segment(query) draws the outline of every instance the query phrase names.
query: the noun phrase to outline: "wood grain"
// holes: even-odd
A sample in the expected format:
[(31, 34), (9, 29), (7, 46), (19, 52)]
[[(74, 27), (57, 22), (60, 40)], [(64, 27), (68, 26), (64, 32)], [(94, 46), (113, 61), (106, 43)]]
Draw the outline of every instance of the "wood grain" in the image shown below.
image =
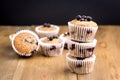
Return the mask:
[[(100, 26), (96, 35), (96, 39), (98, 40), (97, 45), (94, 52), (97, 58), (96, 59), (95, 67), (93, 72), (89, 74), (83, 75), (78, 75), (70, 72), (70, 71), (68, 68), (67, 62), (66, 61), (65, 56), (68, 51), (66, 49), (61, 56), (55, 57), (46, 57), (42, 55), (38, 54), (36, 54), (32, 57), (28, 58), (23, 58), (18, 56), (12, 49), (11, 44), (9, 40), (9, 35), (23, 29), (27, 29), (35, 31), (34, 30), (35, 26), (34, 25), (32, 26), (26, 26), (22, 27), (16, 26), (0, 26), (0, 67), (0, 80), (120, 80), (120, 57), (119, 59), (120, 53), (120, 26), (110, 26), (112, 25), (104, 26)], [(68, 30), (67, 26), (61, 26), (60, 30), (60, 34)]]

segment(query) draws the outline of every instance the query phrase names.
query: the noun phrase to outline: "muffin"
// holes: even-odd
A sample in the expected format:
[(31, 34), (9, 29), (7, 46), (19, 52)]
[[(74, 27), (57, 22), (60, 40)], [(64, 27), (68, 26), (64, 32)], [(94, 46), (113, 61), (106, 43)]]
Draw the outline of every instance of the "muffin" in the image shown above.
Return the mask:
[(68, 63), (68, 65), (72, 73), (73, 72), (79, 74), (84, 74), (92, 72), (94, 68), (94, 65), (96, 57), (94, 54), (90, 57), (88, 58), (84, 58), (74, 57), (70, 55), (69, 54), (71, 53), (67, 53), (66, 58), (66, 59)]
[(91, 57), (89, 56), (93, 55), (93, 52), (96, 45), (97, 41), (95, 38), (92, 42), (88, 43), (84, 43), (78, 42), (71, 40), (67, 40), (69, 48), (68, 46), (69, 50), (69, 52), (71, 56), (83, 58)]
[(60, 35), (61, 40), (62, 38), (65, 42), (64, 45), (64, 49), (68, 49), (68, 44), (67, 40), (70, 39), (70, 35), (69, 32), (66, 32)]
[(93, 20), (92, 22), (92, 17), (83, 15), (84, 16), (78, 15), (78, 17), (77, 15), (75, 19), (68, 22), (68, 27), (70, 34), (71, 41), (72, 40), (84, 42), (92, 42), (94, 38), (98, 28), (98, 26)]
[(42, 54), (44, 54), (46, 56), (58, 56), (62, 54), (64, 46), (64, 41), (59, 38), (55, 36), (51, 37), (45, 37), (40, 39), (39, 42), (41, 49)]
[(59, 32), (59, 26), (50, 24), (48, 23), (44, 23), (44, 24), (36, 27), (35, 30), (39, 37), (39, 38), (53, 36), (57, 36)]
[(36, 52), (37, 50), (38, 52), (39, 46), (38, 42), (39, 38), (35, 33), (29, 30), (22, 30), (18, 32), (13, 36), (12, 43), (13, 50), (19, 55), (22, 56), (30, 56)]

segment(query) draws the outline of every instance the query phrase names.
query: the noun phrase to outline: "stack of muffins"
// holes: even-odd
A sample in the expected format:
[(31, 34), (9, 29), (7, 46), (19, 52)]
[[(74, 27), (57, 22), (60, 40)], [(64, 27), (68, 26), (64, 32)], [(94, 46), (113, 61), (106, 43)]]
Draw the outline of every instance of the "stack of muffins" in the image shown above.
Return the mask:
[(94, 38), (98, 28), (97, 24), (93, 21), (92, 22), (92, 17), (90, 16), (81, 15), (77, 15), (75, 19), (71, 21), (68, 22), (68, 27), (70, 35), (70, 39), (68, 39), (68, 47), (69, 51), (66, 56), (66, 57), (69, 67), (71, 71), (76, 73), (79, 74), (84, 74), (92, 72), (93, 70), (96, 57), (93, 53), (95, 47), (97, 42), (96, 38), (95, 40)]

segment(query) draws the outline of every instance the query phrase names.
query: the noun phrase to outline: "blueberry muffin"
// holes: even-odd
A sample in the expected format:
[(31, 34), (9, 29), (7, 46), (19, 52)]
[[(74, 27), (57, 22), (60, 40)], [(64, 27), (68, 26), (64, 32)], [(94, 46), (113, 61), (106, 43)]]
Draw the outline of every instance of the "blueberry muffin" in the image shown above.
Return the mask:
[(93, 21), (91, 16), (89, 16), (81, 15), (83, 16), (79, 15), (77, 16), (76, 17), (76, 18), (68, 22), (68, 26), (70, 34), (70, 38), (73, 40), (84, 42), (92, 42), (94, 38), (98, 28), (98, 25)]
[(50, 24), (48, 23), (44, 23), (44, 24), (36, 27), (35, 30), (39, 37), (39, 38), (53, 36), (57, 36), (59, 32), (59, 26)]
[(97, 41), (95, 38), (92, 42), (88, 43), (82, 43), (78, 41), (68, 40), (67, 39), (69, 51), (70, 55), (75, 57), (86, 58), (91, 56), (92, 54), (93, 56), (93, 52), (96, 45)]
[(64, 46), (64, 41), (57, 37), (55, 36), (51, 36), (53, 37), (45, 37), (40, 39), (39, 42), (40, 46), (42, 51), (41, 50), (42, 54), (44, 54), (46, 56), (58, 56), (62, 54)]
[(18, 32), (13, 36), (12, 43), (13, 50), (19, 55), (22, 56), (30, 56), (36, 52), (39, 48), (39, 44), (38, 43), (39, 37), (33, 32), (29, 30), (22, 30)]
[(70, 35), (69, 32), (66, 32), (60, 35), (61, 40), (62, 38), (65, 42), (64, 47), (64, 49), (68, 49), (68, 44), (67, 40), (70, 39)]
[(66, 57), (68, 64), (69, 67), (72, 73), (73, 72), (79, 74), (84, 74), (92, 72), (94, 68), (94, 65), (96, 57), (94, 54), (90, 57), (88, 58), (84, 58), (74, 57), (70, 55), (69, 54), (71, 53), (67, 53)]

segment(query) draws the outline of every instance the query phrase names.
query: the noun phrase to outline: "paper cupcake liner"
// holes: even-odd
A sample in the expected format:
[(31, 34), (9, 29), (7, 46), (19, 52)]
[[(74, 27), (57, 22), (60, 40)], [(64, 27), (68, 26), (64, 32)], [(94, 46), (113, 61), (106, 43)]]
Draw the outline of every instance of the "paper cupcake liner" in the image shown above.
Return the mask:
[[(45, 38), (41, 38), (39, 41), (39, 44), (41, 48), (41, 52), (46, 56), (58, 56), (62, 54), (64, 46), (64, 41), (60, 39), (62, 41), (58, 44), (59, 43), (55, 44), (57, 43), (52, 43), (50, 44), (42, 42), (42, 40), (46, 39), (48, 37), (43, 37)], [(52, 48), (55, 47), (55, 49)]]
[[(30, 56), (34, 53), (29, 53), (25, 54), (20, 52), (15, 48), (14, 43), (15, 37), (19, 35), (21, 33), (22, 33), (26, 32), (31, 34), (35, 37), (38, 42), (39, 38), (34, 32), (33, 32), (29, 30), (21, 30), (17, 32), (13, 37), (12, 39), (11, 37), (12, 43), (12, 47), (15, 52), (19, 55), (22, 56)], [(39, 48), (39, 47), (39, 43), (36, 49), (37, 52)]]
[(95, 27), (91, 26), (86, 26), (88, 27), (82, 26), (78, 26), (74, 25), (69, 22), (68, 23), (68, 27), (70, 34), (70, 38), (73, 40), (84, 42), (89, 42), (93, 41), (94, 38), (98, 28), (98, 26)]
[(68, 41), (66, 41), (70, 39), (69, 38), (65, 38), (63, 33), (62, 35), (61, 33), (60, 38), (61, 39), (65, 41), (64, 45), (64, 49), (68, 49)]
[(95, 46), (96, 46), (97, 41), (95, 38), (92, 42), (88, 43), (81, 43), (70, 40), (66, 41), (68, 42), (68, 46), (70, 55), (75, 57), (86, 58), (92, 55), (94, 51)]
[(12, 34), (10, 35), (9, 36), (10, 42), (12, 42), (12, 40), (15, 35), (16, 34)]
[(94, 68), (94, 64), (95, 62), (96, 56), (93, 54), (90, 59), (85, 60), (81, 60), (73, 59), (68, 56), (70, 54), (68, 53), (67, 52), (66, 59), (68, 63), (68, 65), (72, 73), (73, 72), (79, 74), (84, 74), (92, 72)]
[(54, 25), (50, 25), (53, 26), (57, 29), (50, 31), (43, 31), (38, 29), (43, 25), (40, 26), (37, 26), (35, 29), (36, 33), (38, 34), (39, 38), (52, 36), (57, 36), (59, 32), (59, 28), (60, 30), (59, 26)]

